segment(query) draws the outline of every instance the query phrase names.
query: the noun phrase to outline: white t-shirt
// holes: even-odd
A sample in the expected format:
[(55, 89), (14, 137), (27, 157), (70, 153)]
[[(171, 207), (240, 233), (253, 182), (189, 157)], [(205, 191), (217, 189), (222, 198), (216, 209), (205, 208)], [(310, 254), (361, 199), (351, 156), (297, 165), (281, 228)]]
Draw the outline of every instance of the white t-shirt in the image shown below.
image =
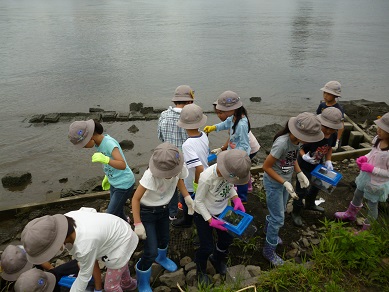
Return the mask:
[(219, 177), (216, 172), (217, 164), (214, 164), (202, 172), (200, 176), (198, 187), (195, 198), (195, 211), (203, 216), (204, 220), (208, 221), (213, 215), (218, 215), (225, 209), (228, 204), (228, 200), (232, 197), (237, 196), (237, 194), (234, 188), (234, 185), (230, 183), (222, 177)]
[(75, 230), (76, 234), (75, 242), (69, 252), (78, 262), (80, 267), (80, 271), (76, 279), (71, 288), (70, 292), (79, 291), (85, 291), (93, 271), (95, 260), (100, 260), (104, 262), (107, 268), (112, 269), (117, 269), (121, 268), (127, 264), (137, 245), (139, 240), (137, 236), (131, 228), (131, 226), (122, 219), (114, 215), (106, 213), (100, 213), (83, 210), (67, 212), (65, 215), (74, 219), (76, 224)]
[(248, 134), (249, 136), (249, 142), (251, 149), (250, 154), (252, 154), (258, 152), (260, 148), (260, 145), (256, 138), (250, 130)]
[(183, 143), (182, 148), (185, 162), (188, 169), (189, 173), (188, 177), (184, 180), (186, 188), (187, 188), (188, 192), (193, 192), (193, 183), (195, 176), (195, 168), (203, 164), (204, 170), (209, 167), (208, 166), (209, 142), (207, 135), (204, 133), (202, 131), (200, 136), (192, 137), (188, 137), (188, 139)]
[(185, 179), (188, 175), (188, 170), (184, 164), (182, 170), (177, 176), (167, 179), (154, 177), (149, 169), (146, 170), (141, 179), (139, 183), (145, 188), (147, 189), (142, 197), (140, 201), (141, 205), (150, 206), (160, 206), (167, 205), (170, 201), (174, 193), (179, 179)]

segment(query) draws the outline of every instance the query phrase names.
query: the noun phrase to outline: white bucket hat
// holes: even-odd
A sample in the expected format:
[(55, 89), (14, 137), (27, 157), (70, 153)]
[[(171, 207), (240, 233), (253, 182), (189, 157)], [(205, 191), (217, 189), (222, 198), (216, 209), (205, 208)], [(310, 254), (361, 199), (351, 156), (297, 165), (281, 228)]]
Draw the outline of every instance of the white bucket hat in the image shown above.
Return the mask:
[(324, 134), (321, 130), (321, 124), (317, 116), (312, 113), (304, 112), (295, 117), (290, 118), (288, 122), (288, 126), (291, 133), (298, 139), (304, 142), (310, 143), (314, 142), (318, 142), (324, 138)]

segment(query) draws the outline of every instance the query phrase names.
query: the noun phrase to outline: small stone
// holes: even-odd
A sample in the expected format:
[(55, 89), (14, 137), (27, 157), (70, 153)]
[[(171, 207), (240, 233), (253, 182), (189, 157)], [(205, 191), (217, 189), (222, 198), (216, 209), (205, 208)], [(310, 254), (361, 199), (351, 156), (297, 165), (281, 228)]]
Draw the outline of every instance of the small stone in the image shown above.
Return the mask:
[(131, 133), (135, 133), (139, 131), (139, 129), (136, 125), (132, 125), (129, 129), (128, 127), (128, 131)]
[(47, 115), (46, 115), (43, 120), (43, 122), (48, 123), (54, 123), (58, 122), (59, 118), (60, 118), (60, 114), (56, 113), (51, 113)]
[(124, 140), (119, 143), (122, 149), (125, 150), (129, 150), (133, 149), (134, 145), (133, 141), (129, 140)]
[(2, 181), (3, 187), (7, 188), (18, 187), (24, 186), (30, 183), (31, 183), (32, 176), (31, 173), (27, 172), (14, 172), (6, 174), (7, 175), (2, 178)]
[(304, 247), (309, 247), (310, 245), (308, 240), (306, 240), (308, 239), (304, 237), (302, 240)]
[(261, 102), (262, 98), (260, 97), (251, 97), (250, 100), (252, 102)]
[(68, 182), (68, 178), (63, 178), (59, 179), (60, 184), (61, 183), (64, 183)]
[(320, 243), (320, 240), (315, 238), (314, 238), (310, 240), (312, 244), (316, 245)]
[(192, 262), (192, 259), (188, 256), (183, 257), (180, 261), (180, 266), (183, 267), (187, 265), (187, 264)]

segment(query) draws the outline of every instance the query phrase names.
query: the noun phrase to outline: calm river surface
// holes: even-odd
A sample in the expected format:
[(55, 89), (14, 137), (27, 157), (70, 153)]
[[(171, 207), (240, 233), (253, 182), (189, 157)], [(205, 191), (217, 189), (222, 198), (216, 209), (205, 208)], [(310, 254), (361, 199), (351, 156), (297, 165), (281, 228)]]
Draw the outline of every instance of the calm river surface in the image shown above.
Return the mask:
[[(364, 98), (370, 100), (389, 102), (389, 1), (333, 0), (271, 0), (185, 0), (145, 1), (125, 0), (0, 0), (0, 134), (0, 176), (13, 171), (29, 171), (32, 175), (32, 184), (22, 191), (10, 191), (0, 186), (0, 208), (28, 202), (36, 202), (57, 198), (62, 188), (79, 188), (81, 183), (90, 178), (103, 174), (101, 167), (90, 162), (93, 150), (75, 150), (67, 139), (68, 124), (60, 123), (49, 125), (31, 126), (27, 121), (32, 114), (60, 112), (88, 112), (89, 108), (99, 106), (105, 109), (127, 112), (130, 102), (142, 102), (147, 106), (168, 107), (174, 89), (181, 84), (190, 84), (195, 90), (198, 104), (207, 110), (213, 109), (211, 104), (224, 90), (233, 90), (239, 93), (249, 111), (249, 116), (253, 126), (261, 126), (274, 122), (283, 123), (291, 116), (303, 111), (314, 111), (321, 98), (320, 88), (329, 80), (341, 81), (344, 100)], [(118, 140), (132, 139), (136, 147), (125, 154), (130, 167), (140, 166), (142, 173), (154, 146), (158, 144), (155, 121), (144, 123), (136, 122), (103, 124), (109, 134)], [(217, 146), (225, 136), (210, 136), (211, 146)], [(134, 123), (142, 130), (135, 134), (129, 134), (126, 129)], [(262, 96), (262, 103), (249, 103), (250, 96)], [(66, 184), (59, 183), (60, 178), (69, 178)], [(210, 115), (210, 122), (217, 122), (216, 116)]]

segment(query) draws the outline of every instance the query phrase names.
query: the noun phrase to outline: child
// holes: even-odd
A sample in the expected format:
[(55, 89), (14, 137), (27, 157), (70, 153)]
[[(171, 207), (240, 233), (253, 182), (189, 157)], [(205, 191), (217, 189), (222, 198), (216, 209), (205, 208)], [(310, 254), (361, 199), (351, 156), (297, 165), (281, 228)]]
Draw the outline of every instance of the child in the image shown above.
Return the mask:
[[(8, 245), (1, 255), (1, 271), (0, 276), (7, 281), (16, 281), (23, 273), (28, 271), (34, 267), (33, 263), (28, 262), (25, 249), (22, 245)], [(57, 292), (61, 291), (58, 283), (63, 276), (78, 274), (79, 270), (78, 264), (76, 260), (72, 260), (70, 261), (54, 267), (48, 262), (43, 263), (35, 266), (37, 269), (46, 271), (54, 276), (54, 286), (52, 291)], [(95, 291), (101, 291), (102, 289), (101, 272), (96, 261), (94, 268), (93, 274), (95, 286)], [(35, 275), (38, 273), (32, 273)]]
[(21, 241), (27, 253), (27, 258), (29, 262), (36, 264), (47, 261), (55, 256), (56, 253), (62, 248), (64, 244), (68, 247), (70, 254), (78, 261), (80, 268), (78, 275), (71, 288), (70, 292), (79, 291), (85, 291), (92, 274), (96, 260), (100, 260), (104, 262), (107, 269), (104, 286), (105, 292), (120, 292), (124, 290), (134, 290), (137, 286), (137, 282), (130, 277), (128, 262), (137, 245), (139, 240), (132, 230), (129, 224), (114, 215), (105, 213), (97, 213), (93, 208), (82, 208), (79, 210), (69, 212), (63, 215), (59, 214), (37, 218), (29, 222), (25, 227), (21, 235)]
[(366, 198), (368, 206), (368, 216), (365, 220), (361, 232), (370, 228), (370, 222), (376, 220), (378, 216), (378, 201), (384, 202), (386, 201), (389, 193), (389, 113), (387, 113), (373, 122), (377, 125), (377, 135), (373, 140), (373, 146), (371, 151), (365, 156), (361, 156), (356, 160), (357, 164), (361, 171), (356, 179), (356, 183), (357, 187), (353, 198), (346, 212), (336, 212), (335, 217), (343, 221), (355, 221), (357, 214), (363, 206), (362, 202), (364, 197)]
[[(249, 137), (250, 127), (250, 123), (247, 116), (247, 112), (242, 103), (239, 96), (234, 91), (225, 91), (219, 96), (216, 108), (217, 110), (224, 111), (227, 118), (222, 122), (212, 126), (207, 126), (204, 128), (204, 132), (209, 133), (213, 131), (229, 130), (230, 135), (227, 149), (240, 149), (247, 152), (249, 156), (251, 151)], [(247, 202), (248, 183), (243, 186), (238, 188), (238, 194), (242, 201), (243, 202)]]
[[(169, 108), (161, 113), (160, 117), (158, 121), (158, 128), (157, 132), (159, 140), (163, 143), (166, 142), (170, 143), (174, 145), (180, 150), (182, 150), (182, 144), (187, 140), (188, 136), (187, 132), (182, 128), (177, 126), (178, 121), (182, 110), (185, 106), (193, 103), (195, 98), (194, 97), (194, 90), (190, 86), (186, 85), (181, 85), (176, 88), (172, 101), (176, 107), (169, 106)], [(178, 194), (176, 190), (169, 205), (169, 218), (172, 222), (177, 219), (178, 207)]]
[[(249, 142), (251, 150), (249, 156), (251, 160), (252, 162), (252, 160), (258, 152), (260, 148), (260, 144), (258, 142), (256, 138), (250, 130), (248, 134), (249, 136)], [(216, 109), (216, 105), (218, 104), (217, 100), (213, 103), (214, 109), (214, 111), (222, 122), (226, 120), (228, 117), (224, 111), (218, 110)], [(219, 148), (218, 148), (211, 150), (211, 153), (213, 153), (217, 155), (228, 148), (229, 139), (227, 139), (227, 141)], [(251, 192), (253, 188), (252, 187), (252, 180), (251, 175), (248, 184), (248, 192)], [(241, 189), (243, 193), (243, 191), (244, 185), (241, 185), (237, 186), (238, 192), (238, 196)]]
[(138, 288), (140, 292), (147, 291), (152, 291), (150, 285), (151, 267), (154, 260), (169, 271), (174, 271), (178, 268), (175, 263), (167, 257), (167, 249), (169, 241), (169, 214), (168, 205), (175, 192), (176, 186), (180, 190), (188, 207), (188, 213), (193, 214), (194, 203), (185, 187), (183, 179), (188, 176), (188, 171), (184, 164), (183, 156), (180, 152), (177, 147), (169, 143), (162, 143), (156, 147), (149, 161), (149, 169), (146, 170), (141, 179), (132, 199), (132, 205), (135, 229), (136, 233), (140, 239), (145, 239), (143, 255), (136, 265), (136, 270), (138, 282)]
[[(24, 292), (28, 291), (41, 292), (53, 292), (56, 286), (56, 280), (54, 275), (50, 273), (34, 268), (22, 273), (15, 283), (14, 290), (16, 292)], [(59, 291), (61, 290), (56, 290)]]
[[(210, 284), (211, 282), (206, 272), (207, 261), (208, 257), (218, 273), (224, 276), (227, 268), (225, 261), (227, 257), (229, 247), (232, 242), (233, 238), (230, 234), (225, 231), (227, 230), (223, 225), (224, 223), (216, 218), (226, 207), (230, 198), (234, 205), (234, 209), (245, 212), (245, 209), (233, 186), (236, 184), (245, 184), (249, 180), (251, 163), (246, 151), (236, 149), (221, 152), (217, 157), (217, 163), (204, 170), (200, 175), (199, 183), (195, 199), (195, 209), (194, 220), (196, 225), (200, 243), (200, 247), (196, 252), (197, 278), (199, 283)], [(213, 229), (217, 234), (217, 242), (214, 246), (213, 239)]]
[(321, 126), (320, 122), (314, 114), (305, 112), (295, 117), (290, 118), (284, 129), (275, 135), (273, 144), (270, 153), (263, 164), (264, 174), (263, 182), (266, 193), (267, 206), (270, 214), (266, 216), (265, 230), (266, 236), (265, 245), (263, 249), (263, 256), (275, 266), (283, 265), (285, 263), (275, 252), (277, 244), (282, 242), (278, 236), (279, 230), (284, 225), (284, 214), (289, 195), (294, 199), (299, 199), (293, 188), (291, 182), (293, 171), (297, 172), (297, 179), (299, 180), (301, 187), (306, 188), (309, 186), (309, 181), (300, 168), (297, 162), (297, 156), (300, 143), (310, 143), (319, 141), (323, 139), (324, 135), (321, 130)]
[[(334, 107), (339, 109), (342, 113), (342, 120), (344, 119), (344, 110), (342, 106), (337, 102), (336, 98), (342, 97), (341, 96), (341, 84), (337, 81), (330, 81), (326, 83), (324, 87), (320, 89), (323, 93), (323, 97), (324, 101), (321, 101), (316, 111), (317, 115), (321, 114), (324, 109), (328, 107)], [(337, 138), (334, 150), (336, 150), (340, 147), (339, 142), (341, 138), (342, 134), (344, 130), (344, 123), (342, 122), (342, 128), (338, 130), (337, 134)]]
[(69, 132), (68, 136), (71, 142), (78, 148), (90, 148), (95, 147), (97, 151), (92, 157), (92, 162), (98, 162), (103, 164), (103, 169), (105, 176), (102, 182), (102, 186), (103, 190), (110, 190), (110, 201), (107, 209), (107, 213), (113, 214), (128, 222), (129, 218), (125, 215), (124, 210), (125, 203), (131, 196), (134, 188), (135, 178), (125, 159), (123, 152), (118, 142), (107, 134), (103, 135), (103, 126), (99, 123), (91, 119), (86, 121), (76, 121), (71, 124), (69, 128)]
[[(208, 167), (208, 159), (209, 143), (207, 135), (199, 130), (199, 128), (204, 126), (208, 118), (203, 114), (203, 110), (198, 106), (194, 104), (189, 104), (183, 108), (177, 125), (182, 128), (186, 129), (188, 135), (188, 139), (182, 145), (183, 154), (186, 166), (188, 169), (189, 173), (188, 177), (184, 179), (185, 186), (192, 198), (197, 189), (199, 177), (201, 172)], [(181, 194), (180, 197), (180, 201), (183, 207), (183, 217), (172, 222), (172, 226), (186, 228), (192, 226), (193, 216), (188, 214), (188, 209)]]
[[(331, 161), (332, 151), (332, 147), (334, 147), (337, 139), (337, 135), (336, 131), (343, 127), (342, 118), (342, 114), (340, 110), (334, 107), (328, 107), (321, 112), (317, 117), (321, 123), (321, 129), (325, 137), (319, 142), (303, 144), (299, 152), (298, 158), (297, 160), (301, 170), (308, 179), (311, 180), (311, 173), (317, 165), (325, 161), (325, 165), (329, 170), (333, 170), (333, 166)], [(292, 214), (293, 223), (297, 226), (302, 226), (301, 210), (304, 206), (303, 201), (305, 197), (305, 209), (312, 210), (324, 213), (324, 208), (316, 205), (315, 202), (319, 189), (312, 185), (308, 188), (302, 188), (298, 180), (296, 182), (296, 193), (300, 199), (293, 200), (293, 209)]]

